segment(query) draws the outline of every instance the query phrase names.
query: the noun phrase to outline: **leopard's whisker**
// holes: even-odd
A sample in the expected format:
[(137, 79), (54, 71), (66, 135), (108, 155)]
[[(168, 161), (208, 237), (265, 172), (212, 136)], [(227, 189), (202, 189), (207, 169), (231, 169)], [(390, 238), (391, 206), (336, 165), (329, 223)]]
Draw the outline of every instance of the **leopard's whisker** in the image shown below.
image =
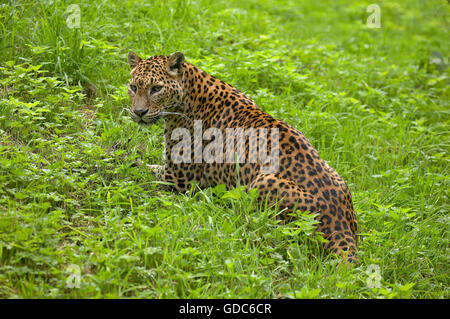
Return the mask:
[(183, 113), (173, 112), (160, 112), (159, 114), (160, 116), (173, 115), (177, 115), (181, 116), (186, 119), (190, 121), (191, 119), (184, 114)]

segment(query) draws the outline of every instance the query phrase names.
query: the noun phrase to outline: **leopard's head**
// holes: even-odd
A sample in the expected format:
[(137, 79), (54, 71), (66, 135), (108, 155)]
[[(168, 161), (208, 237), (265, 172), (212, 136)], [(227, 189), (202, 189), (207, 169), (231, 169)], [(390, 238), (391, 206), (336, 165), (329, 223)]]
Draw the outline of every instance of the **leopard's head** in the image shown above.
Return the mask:
[(131, 69), (131, 79), (128, 87), (128, 91), (131, 101), (130, 109), (129, 109), (131, 117), (135, 122), (143, 124), (150, 124), (156, 122), (165, 112), (174, 110), (181, 104), (183, 95), (183, 84), (182, 86), (185, 59), (183, 53), (177, 52), (169, 56), (156, 56), (146, 59), (142, 59), (133, 52), (128, 53), (128, 59)]

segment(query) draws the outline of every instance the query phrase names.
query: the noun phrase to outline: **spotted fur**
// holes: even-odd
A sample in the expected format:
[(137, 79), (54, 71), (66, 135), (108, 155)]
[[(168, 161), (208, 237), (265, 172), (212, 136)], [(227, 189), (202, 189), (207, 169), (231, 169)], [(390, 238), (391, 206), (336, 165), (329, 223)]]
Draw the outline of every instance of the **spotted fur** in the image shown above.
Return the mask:
[[(267, 201), (271, 206), (277, 204), (280, 209), (285, 209), (282, 217), (289, 221), (287, 213), (297, 210), (313, 212), (318, 212), (318, 229), (328, 241), (326, 248), (341, 255), (346, 261), (356, 262), (356, 238), (358, 226), (349, 189), (340, 175), (321, 158), (316, 150), (302, 133), (285, 123), (272, 117), (258, 108), (254, 101), (232, 86), (210, 75), (193, 65), (185, 61), (183, 53), (176, 53), (170, 56), (156, 56), (143, 60), (131, 51), (128, 58), (131, 69), (131, 79), (129, 89), (131, 100), (130, 114), (133, 120), (142, 124), (151, 124), (163, 116), (165, 121), (165, 162), (162, 175), (163, 180), (174, 183), (176, 191), (186, 191), (191, 181), (197, 181), (202, 188), (225, 183), (230, 189), (240, 183), (259, 190), (259, 198), (261, 202)], [(187, 128), (193, 137), (195, 119), (203, 122), (203, 130), (212, 127), (220, 129), (225, 136), (225, 128), (277, 128), (279, 133), (279, 169), (271, 173), (261, 173), (262, 160), (253, 163), (246, 161), (238, 165), (227, 163), (196, 163), (194, 157), (195, 151), (205, 151), (192, 149), (192, 153), (187, 155), (188, 163), (175, 163), (171, 150), (178, 141), (172, 139), (172, 134), (177, 127)], [(249, 137), (246, 137), (245, 155), (247, 159), (254, 154), (248, 145)], [(272, 145), (268, 140), (268, 150)]]

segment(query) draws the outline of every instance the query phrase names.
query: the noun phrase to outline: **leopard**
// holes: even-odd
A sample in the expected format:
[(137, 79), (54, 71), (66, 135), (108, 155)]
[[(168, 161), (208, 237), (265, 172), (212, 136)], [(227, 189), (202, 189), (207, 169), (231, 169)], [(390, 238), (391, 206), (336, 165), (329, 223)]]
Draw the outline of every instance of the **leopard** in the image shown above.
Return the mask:
[[(131, 51), (128, 55), (128, 63), (131, 69), (128, 87), (131, 105), (126, 108), (132, 120), (140, 125), (150, 125), (162, 119), (164, 123), (164, 165), (148, 165), (159, 174), (161, 180), (171, 185), (173, 192), (187, 192), (194, 181), (200, 189), (225, 184), (228, 190), (243, 184), (247, 191), (257, 188), (257, 201), (265, 207), (275, 207), (279, 213), (275, 217), (286, 223), (292, 222), (298, 212), (314, 213), (318, 231), (325, 239), (323, 245), (325, 251), (337, 255), (338, 259), (349, 265), (354, 265), (358, 262), (357, 253), (357, 241), (358, 225), (350, 191), (345, 181), (320, 155), (303, 133), (281, 120), (277, 119), (261, 109), (253, 100), (236, 88), (186, 61), (183, 53), (178, 52), (168, 55), (159, 55), (143, 58)], [(235, 143), (228, 142), (232, 140), (231, 128), (247, 134), (235, 134)], [(195, 143), (196, 134), (200, 133), (200, 143)], [(224, 135), (227, 143), (223, 143)]]

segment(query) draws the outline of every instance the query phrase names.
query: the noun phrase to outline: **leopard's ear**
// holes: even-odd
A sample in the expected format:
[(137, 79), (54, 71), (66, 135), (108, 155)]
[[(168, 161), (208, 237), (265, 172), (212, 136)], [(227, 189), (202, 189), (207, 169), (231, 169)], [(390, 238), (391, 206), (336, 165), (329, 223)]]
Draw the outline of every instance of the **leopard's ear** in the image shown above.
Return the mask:
[(183, 54), (184, 53), (178, 52), (172, 54), (169, 58), (166, 66), (167, 70), (168, 73), (173, 76), (178, 76), (182, 74), (183, 70), (183, 63), (185, 62), (185, 58)]
[(141, 60), (141, 58), (135, 53), (131, 51), (128, 55), (128, 62), (130, 65), (132, 70)]

